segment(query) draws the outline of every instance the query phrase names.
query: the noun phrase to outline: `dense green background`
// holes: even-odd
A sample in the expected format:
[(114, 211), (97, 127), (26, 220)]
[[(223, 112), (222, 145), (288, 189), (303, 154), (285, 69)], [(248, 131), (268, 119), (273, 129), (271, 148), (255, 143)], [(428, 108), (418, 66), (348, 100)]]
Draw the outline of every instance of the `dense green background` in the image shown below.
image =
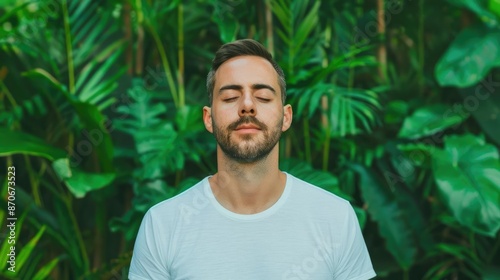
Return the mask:
[[(280, 145), (282, 169), (350, 200), (356, 210), (379, 279), (500, 279), (500, 164), (498, 148), (500, 144), (500, 0), (454, 0), (446, 1), (412, 0), (293, 1), (193, 0), (188, 1), (132, 0), (85, 1), (67, 0), (28, 1), (8, 0), (0, 3), (0, 160), (1, 203), (0, 276), (13, 279), (126, 279), (135, 234), (145, 211), (155, 203), (175, 195), (207, 175), (216, 172), (215, 141), (202, 125), (200, 108), (208, 102), (204, 83), (214, 51), (223, 43), (238, 38), (255, 38), (271, 50), (286, 73), (289, 99), (295, 112), (293, 128), (283, 135)], [(17, 220), (16, 275), (7, 271), (8, 166), (15, 166), (15, 213)]]

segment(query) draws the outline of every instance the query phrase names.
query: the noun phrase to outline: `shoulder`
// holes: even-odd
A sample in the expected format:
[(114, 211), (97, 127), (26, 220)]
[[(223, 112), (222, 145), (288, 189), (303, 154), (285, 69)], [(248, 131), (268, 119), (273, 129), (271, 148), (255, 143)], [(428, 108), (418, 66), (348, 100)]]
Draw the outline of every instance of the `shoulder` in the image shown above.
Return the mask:
[(292, 190), (289, 197), (289, 209), (293, 208), (297, 214), (311, 219), (325, 222), (328, 221), (338, 224), (344, 224), (348, 222), (352, 219), (356, 219), (354, 210), (349, 201), (337, 195), (302, 180), (293, 176), (289, 175), (292, 183)]
[(204, 188), (208, 177), (203, 179), (193, 186), (179, 194), (171, 198), (165, 200), (153, 206), (148, 210), (146, 215), (150, 216), (154, 220), (160, 219), (164, 221), (174, 219), (180, 215), (185, 208), (190, 207), (198, 207), (208, 201)]
[(350, 207), (350, 202), (347, 200), (339, 196), (307, 182), (292, 175), (287, 174), (291, 180), (293, 185), (292, 190), (295, 197), (306, 201), (310, 201), (316, 203), (325, 204), (325, 206)]

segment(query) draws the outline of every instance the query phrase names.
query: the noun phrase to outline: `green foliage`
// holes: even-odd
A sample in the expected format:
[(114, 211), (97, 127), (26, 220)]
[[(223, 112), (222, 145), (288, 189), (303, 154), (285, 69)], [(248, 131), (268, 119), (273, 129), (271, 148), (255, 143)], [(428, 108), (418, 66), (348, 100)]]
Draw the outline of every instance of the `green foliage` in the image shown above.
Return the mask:
[(489, 0), (488, 3), (488, 10), (489, 10), (493, 13), (499, 18), (500, 18), (500, 1), (496, 0)]
[(352, 167), (360, 174), (361, 178), (360, 186), (364, 200), (369, 204), (368, 211), (372, 219), (378, 223), (381, 236), (385, 239), (386, 245), (389, 251), (394, 257), (402, 268), (407, 270), (412, 266), (416, 259), (417, 248), (411, 232), (412, 228), (408, 224), (408, 220), (396, 199), (390, 195), (377, 178), (371, 172), (360, 166)]
[(465, 120), (460, 115), (453, 115), (447, 114), (450, 108), (443, 104), (434, 104), (432, 105), (418, 108), (411, 116), (405, 119), (398, 136), (399, 138), (418, 139), (426, 136), (430, 136), (438, 132), (440, 132), (450, 127), (456, 127)]
[(493, 146), (485, 143), (483, 139), (470, 135), (450, 136), (445, 138), (444, 150), (437, 150), (432, 154), (433, 160), (433, 166), (436, 182), (446, 204), (460, 223), (476, 232), (494, 237), (500, 228), (500, 182), (500, 164), (498, 150)]
[[(288, 100), (294, 110), (293, 124), (280, 141), (281, 169), (350, 201), (357, 214), (379, 279), (495, 279), (499, 277), (500, 249), (500, 185), (498, 96), (500, 76), (500, 4), (499, 0), (399, 1), (231, 0), (167, 1), (62, 1), (3, 1), (0, 5), (0, 144), (1, 168), (16, 166), (16, 213), (27, 213), (16, 229), (19, 245), (19, 275), (1, 275), (21, 279), (125, 279), (134, 240), (144, 213), (153, 205), (186, 190), (207, 175), (217, 172), (215, 141), (202, 124), (202, 106), (206, 104), (205, 79), (214, 53), (222, 43), (241, 38), (254, 38), (265, 44), (285, 71)], [(385, 25), (378, 25), (377, 7), (384, 7)], [(1, 240), (2, 255), (5, 260), (5, 239)], [(4, 197), (0, 217), (5, 217)], [(8, 178), (0, 177), (5, 186)]]
[[(39, 255), (34, 250), (45, 231), (46, 226), (42, 226), (38, 231), (26, 244), (22, 244), (19, 237), (20, 235), (22, 226), (26, 218), (26, 213), (24, 213), (20, 219), (14, 221), (15, 225), (15, 235), (10, 234), (11, 230), (8, 226), (13, 220), (7, 220), (7, 224), (1, 224), (8, 229), (9, 229), (1, 243), (0, 250), (1, 255), (0, 259), (1, 263), (0, 268), (0, 275), (7, 279), (44, 279), (51, 272), (58, 260), (57, 258), (52, 260), (41, 267), (42, 273), (34, 271), (31, 267), (37, 264), (40, 260), (40, 258), (34, 258), (35, 255)], [(11, 254), (15, 254), (15, 259), (13, 262), (10, 258)], [(7, 206), (2, 203), (2, 206), (6, 207)], [(12, 239), (8, 237), (16, 237)], [(6, 217), (3, 214), (2, 217)]]
[(32, 155), (46, 158), (50, 160), (53, 160), (65, 157), (66, 155), (64, 151), (55, 147), (49, 145), (42, 140), (32, 135), (22, 132), (9, 130), (5, 128), (0, 128), (0, 132), (3, 136), (0, 140), (0, 156), (7, 156), (19, 153), (28, 155)]
[(105, 173), (99, 174), (83, 172), (75, 168), (71, 169), (69, 161), (66, 157), (62, 159), (55, 160), (52, 164), (54, 171), (59, 177), (63, 181), (64, 181), (69, 189), (75, 197), (80, 198), (84, 197), (86, 193), (95, 190), (102, 188), (108, 185), (112, 182), (115, 177), (115, 173)]
[(441, 86), (452, 86), (465, 87), (473, 85), (479, 82), (489, 73), (492, 68), (500, 66), (500, 51), (498, 47), (500, 44), (500, 28), (491, 28), (481, 25), (468, 28), (460, 33), (447, 51), (440, 60), (436, 66), (436, 78)]
[(450, 3), (457, 6), (465, 8), (473, 12), (483, 22), (489, 26), (499, 26), (499, 17), (497, 17), (492, 13), (496, 5), (495, 1), (483, 0), (449, 0)]
[[(157, 99), (140, 85), (140, 81), (135, 81), (136, 86), (129, 90), (130, 103), (118, 107), (117, 111), (129, 117), (115, 122), (117, 129), (126, 133), (133, 139), (133, 148), (122, 152), (122, 157), (135, 160), (137, 165), (134, 169), (133, 176), (134, 181), (133, 186), (135, 196), (133, 202), (133, 208), (126, 213), (123, 217), (115, 219), (111, 222), (111, 230), (116, 231), (124, 231), (127, 240), (133, 240), (138, 230), (141, 218), (150, 207), (177, 194), (185, 189), (180, 181), (174, 186), (169, 185), (164, 178), (175, 173), (179, 174), (185, 168), (187, 160), (199, 164), (203, 155), (214, 149), (213, 145), (209, 146), (201, 140), (200, 135), (205, 130), (201, 121), (201, 106), (186, 106), (176, 111), (170, 119), (165, 118), (169, 113), (165, 104), (157, 103)], [(188, 182), (193, 182), (188, 177)]]

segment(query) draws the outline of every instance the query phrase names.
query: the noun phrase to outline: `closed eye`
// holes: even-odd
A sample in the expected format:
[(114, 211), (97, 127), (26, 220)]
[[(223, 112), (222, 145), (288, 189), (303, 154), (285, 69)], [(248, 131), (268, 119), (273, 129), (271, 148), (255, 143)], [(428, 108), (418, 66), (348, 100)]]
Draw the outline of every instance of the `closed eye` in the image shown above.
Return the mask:
[(225, 102), (231, 102), (236, 100), (238, 98), (236, 97), (229, 97), (231, 98), (226, 98), (222, 100)]
[(257, 99), (258, 99), (263, 102), (269, 102), (272, 100), (267, 98), (258, 97)]

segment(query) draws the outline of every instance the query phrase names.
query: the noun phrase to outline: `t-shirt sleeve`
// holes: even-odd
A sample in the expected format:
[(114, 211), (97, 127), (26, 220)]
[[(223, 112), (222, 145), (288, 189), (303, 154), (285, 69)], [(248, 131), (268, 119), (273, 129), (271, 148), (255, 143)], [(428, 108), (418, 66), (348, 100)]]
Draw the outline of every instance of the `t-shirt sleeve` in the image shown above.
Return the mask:
[(171, 279), (171, 278), (166, 267), (166, 260), (161, 250), (166, 246), (162, 246), (161, 232), (155, 231), (151, 211), (148, 211), (143, 219), (135, 242), (131, 264), (128, 276), (130, 280), (141, 279)]
[(351, 280), (364, 280), (371, 279), (377, 275), (373, 269), (369, 254), (361, 231), (357, 217), (351, 205), (349, 203), (346, 218), (345, 227), (343, 230), (345, 243), (342, 247), (343, 251), (340, 255), (337, 270), (334, 279)]

